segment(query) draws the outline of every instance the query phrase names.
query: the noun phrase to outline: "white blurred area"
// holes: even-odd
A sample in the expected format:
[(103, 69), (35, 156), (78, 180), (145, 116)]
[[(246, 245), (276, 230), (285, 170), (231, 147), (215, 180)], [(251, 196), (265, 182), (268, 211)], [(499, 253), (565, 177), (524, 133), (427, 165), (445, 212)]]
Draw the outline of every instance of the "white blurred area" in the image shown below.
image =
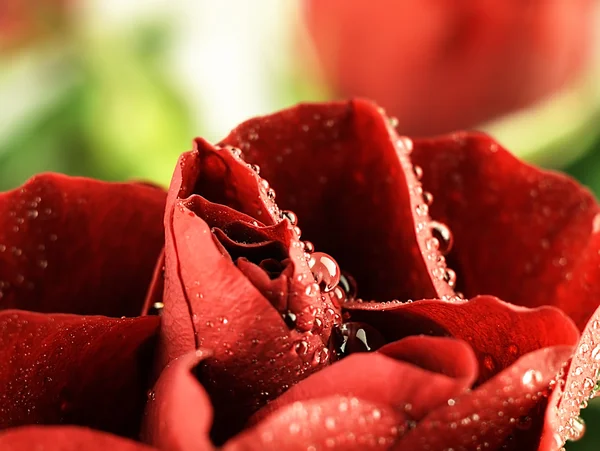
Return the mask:
[[(323, 100), (329, 96), (317, 75), (318, 70), (306, 40), (302, 39), (302, 2), (275, 0), (250, 1), (246, 0), (81, 0), (74, 2), (76, 22), (80, 37), (92, 43), (91, 48), (111, 48), (110, 36), (119, 35), (123, 36), (143, 23), (164, 23), (171, 33), (163, 68), (190, 110), (194, 135), (216, 142), (243, 120), (258, 115), (267, 114), (300, 101)], [(560, 166), (577, 155), (568, 152), (544, 153), (547, 146), (563, 139), (566, 143), (595, 114), (600, 105), (600, 52), (594, 65), (578, 84), (530, 108), (481, 127), (493, 135), (515, 153), (547, 166)], [(0, 150), (4, 140), (36, 114), (52, 105), (76, 80), (77, 75), (64, 70), (53, 70), (71, 49), (58, 46), (40, 44), (0, 63)], [(600, 43), (600, 14), (598, 14), (598, 39)], [(131, 81), (123, 77), (125, 88)], [(146, 98), (143, 91), (137, 98)], [(132, 102), (132, 111), (139, 107)], [(121, 69), (126, 72), (126, 61)]]
[(168, 20), (173, 31), (171, 52), (169, 58), (168, 71), (192, 109), (198, 131), (207, 139), (214, 141), (224, 137), (231, 129), (244, 120), (257, 115), (267, 114), (293, 103), (297, 99), (291, 99), (287, 102), (281, 92), (283, 82), (299, 62), (294, 57), (296, 43), (294, 33), (289, 32), (300, 25), (299, 3), (276, 0), (261, 0), (260, 5), (255, 2), (244, 0), (149, 0), (142, 2), (138, 0), (89, 0), (81, 11), (88, 28), (106, 33), (106, 27), (127, 28), (137, 21)]

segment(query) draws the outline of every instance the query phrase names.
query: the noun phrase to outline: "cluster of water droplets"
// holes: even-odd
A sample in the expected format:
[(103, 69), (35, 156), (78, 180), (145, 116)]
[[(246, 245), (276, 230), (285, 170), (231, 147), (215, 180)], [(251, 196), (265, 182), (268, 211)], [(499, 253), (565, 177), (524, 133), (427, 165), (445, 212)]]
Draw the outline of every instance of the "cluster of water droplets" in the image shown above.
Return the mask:
[(585, 423), (579, 415), (581, 409), (586, 408), (590, 400), (598, 396), (600, 389), (600, 320), (594, 319), (585, 329), (576, 352), (572, 358), (570, 365), (558, 374), (555, 383), (562, 392), (556, 413), (560, 423), (555, 435), (556, 443), (561, 445), (568, 441), (577, 441), (585, 434)]
[[(411, 191), (411, 198), (415, 198), (420, 200), (413, 205), (416, 221), (415, 225), (418, 241), (425, 243), (425, 249), (420, 249), (428, 263), (432, 276), (436, 281), (444, 282), (454, 291), (457, 277), (455, 271), (448, 267), (445, 256), (451, 251), (453, 244), (453, 234), (446, 224), (431, 219), (429, 214), (434, 198), (433, 194), (424, 190), (421, 181), (423, 177), (423, 170), (421, 166), (412, 163), (410, 155), (413, 149), (413, 143), (411, 139), (401, 135), (396, 141), (396, 151), (404, 169), (413, 173), (414, 181), (407, 180)], [(455, 295), (443, 295), (442, 300), (453, 302), (462, 302), (463, 298), (460, 292)], [(390, 128), (395, 129), (398, 124), (398, 119), (391, 117), (389, 121)]]
[[(18, 193), (20, 198), (15, 202), (16, 208), (8, 212), (8, 221), (12, 223), (5, 237), (10, 243), (10, 235), (16, 236), (24, 230), (33, 238), (38, 240), (38, 244), (32, 245), (27, 242), (27, 250), (15, 245), (0, 243), (0, 254), (11, 254), (7, 257), (14, 262), (21, 262), (24, 264), (15, 264), (16, 268), (22, 267), (27, 268), (31, 260), (35, 262), (35, 267), (27, 272), (46, 270), (49, 266), (48, 253), (49, 248), (58, 240), (58, 235), (48, 230), (47, 221), (54, 217), (53, 210), (47, 206), (43, 206), (42, 196), (43, 192), (41, 188), (33, 186), (27, 186), (20, 189)], [(7, 294), (16, 289), (25, 289), (29, 291), (34, 290), (34, 284), (32, 280), (28, 280), (28, 275), (24, 269), (22, 273), (18, 271), (11, 277), (0, 279), (0, 300)], [(15, 242), (22, 241), (16, 238)]]

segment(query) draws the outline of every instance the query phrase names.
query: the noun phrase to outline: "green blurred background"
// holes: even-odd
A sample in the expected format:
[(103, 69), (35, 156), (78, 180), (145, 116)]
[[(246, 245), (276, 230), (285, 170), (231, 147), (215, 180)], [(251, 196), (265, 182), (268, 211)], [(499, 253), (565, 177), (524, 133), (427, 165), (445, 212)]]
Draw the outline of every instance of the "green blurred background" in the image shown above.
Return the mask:
[[(50, 170), (111, 180), (146, 179), (167, 186), (178, 155), (189, 148), (195, 135), (216, 141), (242, 120), (308, 100), (326, 100), (341, 92), (323, 74), (303, 20), (303, 5), (275, 0), (262, 0), (260, 8), (245, 0), (174, 0), (170, 1), (100, 0), (0, 0), (0, 190), (16, 187), (34, 173)], [(600, 194), (600, 50), (592, 44), (589, 61), (576, 77), (531, 104), (484, 123), (465, 123), (465, 127), (487, 130), (518, 156), (542, 166), (566, 171)], [(569, 450), (595, 450), (600, 448), (600, 404), (592, 402), (583, 414), (588, 428), (583, 440), (566, 445)]]

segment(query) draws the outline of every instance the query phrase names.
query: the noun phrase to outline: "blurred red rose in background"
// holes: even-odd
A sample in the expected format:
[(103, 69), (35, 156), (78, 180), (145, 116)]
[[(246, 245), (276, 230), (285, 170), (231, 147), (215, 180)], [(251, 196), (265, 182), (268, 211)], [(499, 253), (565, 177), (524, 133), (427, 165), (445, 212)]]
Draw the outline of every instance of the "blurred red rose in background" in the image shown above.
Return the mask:
[(28, 40), (51, 33), (57, 29), (66, 17), (67, 9), (71, 2), (70, 0), (2, 0), (0, 3), (0, 50), (16, 46), (21, 44)]
[(557, 1), (534, 0), (478, 1), (386, 0), (375, 2), (367, 0), (312, 0), (307, 10), (306, 22), (327, 80), (340, 95), (358, 95), (373, 99), (399, 119), (401, 133), (422, 136), (468, 128), (507, 112), (523, 107), (564, 86), (576, 77), (589, 58), (594, 18), (592, 0)]

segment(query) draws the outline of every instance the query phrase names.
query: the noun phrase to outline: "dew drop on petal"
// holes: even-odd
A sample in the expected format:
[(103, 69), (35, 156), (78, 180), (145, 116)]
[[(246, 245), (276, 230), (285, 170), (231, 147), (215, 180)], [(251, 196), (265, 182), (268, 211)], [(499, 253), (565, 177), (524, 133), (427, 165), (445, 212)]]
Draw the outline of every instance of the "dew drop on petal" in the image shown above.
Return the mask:
[(451, 232), (449, 228), (444, 224), (440, 222), (436, 221), (431, 221), (430, 224), (432, 235), (438, 240), (439, 244), (438, 251), (444, 255), (449, 253), (452, 248), (453, 244), (453, 237)]
[(418, 179), (416, 180), (421, 180), (421, 179), (423, 176), (423, 170), (421, 166), (415, 165), (413, 166), (413, 170), (415, 177)]
[(363, 323), (357, 322), (347, 322), (335, 328), (335, 337), (334, 335), (336, 353), (340, 359), (353, 353), (362, 352), (371, 352), (376, 350), (383, 346), (386, 342), (382, 335), (373, 327)]
[(294, 226), (297, 225), (298, 221), (297, 215), (293, 212), (288, 210), (281, 210), (281, 214), (282, 218), (284, 218), (288, 219), (290, 223)]
[(334, 289), (339, 283), (341, 274), (340, 269), (336, 261), (330, 255), (320, 252), (314, 252), (311, 257), (308, 263), (310, 269), (316, 281), (320, 286), (324, 292), (328, 292)]
[(533, 386), (541, 381), (543, 378), (542, 374), (538, 371), (533, 369), (530, 369), (525, 372), (522, 378), (522, 381), (523, 385)]

